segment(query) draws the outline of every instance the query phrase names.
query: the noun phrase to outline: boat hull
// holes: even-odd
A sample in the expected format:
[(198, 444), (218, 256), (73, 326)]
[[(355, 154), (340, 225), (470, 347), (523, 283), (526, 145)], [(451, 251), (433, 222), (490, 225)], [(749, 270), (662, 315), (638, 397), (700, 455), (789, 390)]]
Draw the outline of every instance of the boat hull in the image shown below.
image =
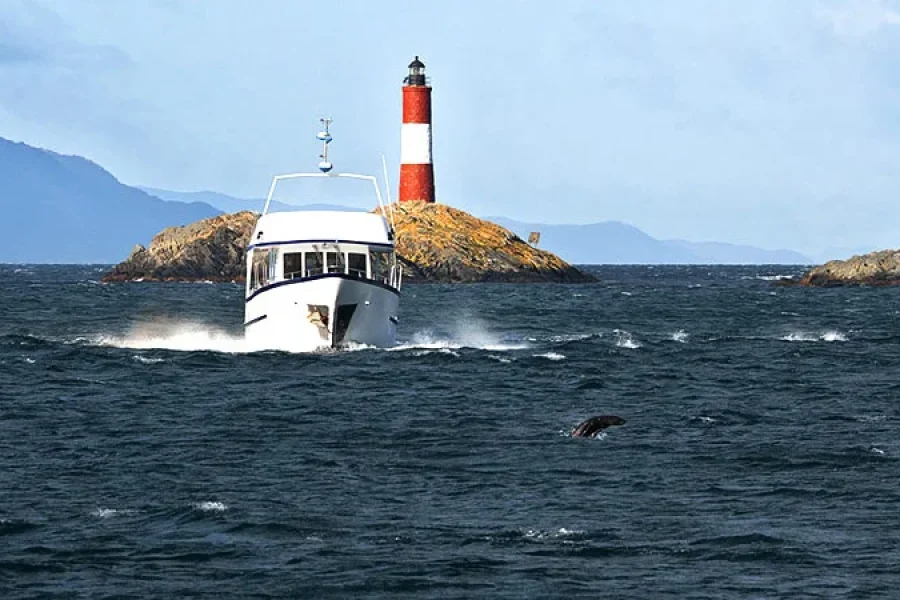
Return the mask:
[(245, 340), (250, 349), (258, 350), (312, 351), (324, 348), (336, 348), (364, 345), (382, 347), (394, 345), (396, 338), (396, 327), (400, 293), (388, 286), (378, 284), (370, 280), (355, 278), (340, 274), (328, 274), (305, 279), (282, 281), (256, 291), (247, 298), (245, 313)]

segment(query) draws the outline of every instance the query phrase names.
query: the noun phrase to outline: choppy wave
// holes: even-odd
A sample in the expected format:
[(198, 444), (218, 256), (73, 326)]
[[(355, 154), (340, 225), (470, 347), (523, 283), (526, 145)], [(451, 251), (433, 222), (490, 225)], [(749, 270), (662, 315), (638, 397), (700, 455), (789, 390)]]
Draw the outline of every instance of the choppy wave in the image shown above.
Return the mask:
[(228, 508), (224, 503), (217, 501), (204, 501), (196, 504), (193, 506), (198, 510), (204, 512), (225, 512)]
[(778, 281), (789, 280), (794, 279), (794, 275), (790, 274), (778, 274), (774, 275), (758, 275), (754, 277), (754, 279), (766, 281)]
[[(110, 334), (77, 337), (68, 341), (72, 343), (83, 343), (137, 350), (206, 351), (228, 353), (249, 353), (266, 350), (252, 346), (240, 335), (234, 334), (222, 328), (202, 323), (160, 320), (136, 323), (124, 335)], [(400, 341), (387, 351), (440, 351), (445, 353), (462, 349), (473, 349), (499, 352), (526, 349), (531, 346), (523, 340), (509, 340), (493, 333), (477, 322), (458, 323), (449, 334), (425, 330), (414, 333), (409, 339)], [(365, 344), (351, 344), (345, 351), (354, 352), (379, 349)], [(327, 350), (322, 348), (285, 348), (288, 352), (319, 353)], [(154, 364), (164, 359), (134, 355), (134, 360), (147, 364)], [(589, 338), (592, 334), (576, 334), (571, 336), (559, 336), (559, 340)]]
[(682, 329), (679, 329), (671, 334), (671, 340), (680, 343), (686, 343), (688, 339), (689, 334)]
[(147, 357), (140, 355), (133, 355), (132, 358), (137, 362), (144, 364), (156, 364), (160, 363), (165, 362), (165, 359), (156, 357)]
[[(276, 353), (228, 354), (240, 345), (241, 293), (239, 286), (64, 286), (52, 283), (73, 269), (67, 267), (40, 278), (46, 287), (0, 286), (0, 396), (0, 446), (8, 456), (0, 514), (3, 598), (49, 597), (180, 596), (340, 597), (468, 597), (589, 596), (646, 597), (649, 579), (657, 596), (743, 596), (892, 597), (899, 552), (881, 525), (891, 522), (895, 504), (897, 383), (884, 366), (899, 363), (896, 294), (890, 290), (840, 289), (820, 293), (788, 288), (775, 299), (747, 287), (771, 288), (766, 282), (735, 282), (741, 276), (792, 271), (788, 268), (598, 268), (608, 283), (590, 287), (484, 285), (417, 287), (403, 298), (399, 353), (371, 349), (313, 357)], [(128, 330), (129, 321), (160, 314), (195, 324), (192, 333), (218, 352), (172, 353), (179, 331)], [(633, 424), (597, 439), (571, 438), (571, 426), (589, 414), (629, 414)], [(682, 572), (659, 564), (716, 564), (701, 583), (686, 582)], [(458, 332), (446, 310), (481, 310), (484, 320)], [(572, 561), (603, 566), (603, 577), (571, 577)], [(824, 565), (837, 573), (867, 573), (864, 581), (819, 577)], [(780, 341), (788, 333), (809, 334), (808, 345)], [(849, 338), (843, 345), (827, 344), (829, 330)], [(626, 329), (641, 350), (615, 346), (627, 340)], [(686, 345), (674, 341), (678, 329), (690, 332)], [(533, 355), (564, 354), (563, 362)], [(622, 284), (635, 296), (619, 296)]]
[(401, 341), (391, 350), (399, 351), (408, 350), (437, 350), (442, 349), (457, 350), (466, 348), (493, 351), (505, 351), (526, 349), (530, 346), (523, 341), (515, 340), (507, 340), (492, 332), (482, 323), (477, 320), (466, 320), (453, 325), (451, 334), (439, 333), (432, 330), (425, 330), (414, 333), (409, 340)]
[(819, 333), (807, 332), (792, 332), (785, 335), (781, 338), (783, 341), (796, 342), (815, 342), (819, 341), (830, 342), (846, 342), (848, 339), (846, 334), (838, 331), (831, 330)]
[(100, 335), (93, 341), (100, 345), (131, 349), (156, 349), (182, 351), (208, 351), (230, 353), (241, 353), (250, 351), (243, 337), (232, 334), (220, 328), (200, 323), (163, 321), (143, 322), (133, 325), (125, 335)]
[(569, 529), (561, 526), (558, 530), (526, 529), (522, 534), (523, 538), (530, 540), (538, 540), (536, 541), (569, 538), (585, 535), (585, 531), (577, 529)]
[(97, 518), (104, 519), (110, 518), (119, 515), (126, 515), (135, 513), (136, 511), (132, 509), (118, 509), (98, 507), (93, 512), (92, 510), (91, 515)]
[(628, 331), (616, 329), (613, 333), (616, 339), (616, 346), (620, 348), (633, 349), (638, 349), (642, 347), (642, 344), (634, 339), (633, 335)]
[(544, 358), (553, 361), (558, 361), (565, 360), (566, 356), (562, 354), (554, 352), (547, 352), (545, 353), (537, 354), (533, 355), (538, 358)]
[[(552, 343), (563, 343), (579, 341), (590, 339), (595, 336), (595, 334), (589, 333), (577, 333), (575, 334), (566, 334), (552, 335), (545, 339)], [(532, 338), (533, 341), (538, 341), (538, 338)]]

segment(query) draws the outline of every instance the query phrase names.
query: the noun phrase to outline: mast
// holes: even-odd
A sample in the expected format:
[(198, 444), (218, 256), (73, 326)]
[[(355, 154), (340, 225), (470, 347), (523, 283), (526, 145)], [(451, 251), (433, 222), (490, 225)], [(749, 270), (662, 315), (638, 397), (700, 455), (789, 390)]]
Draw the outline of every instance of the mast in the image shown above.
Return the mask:
[(333, 120), (329, 117), (319, 119), (323, 126), (323, 130), (317, 133), (316, 138), (323, 142), (323, 147), (322, 154), (319, 156), (320, 160), (318, 167), (322, 173), (329, 173), (333, 167), (332, 163), (328, 159), (328, 152), (329, 144), (333, 139), (329, 131), (329, 127)]

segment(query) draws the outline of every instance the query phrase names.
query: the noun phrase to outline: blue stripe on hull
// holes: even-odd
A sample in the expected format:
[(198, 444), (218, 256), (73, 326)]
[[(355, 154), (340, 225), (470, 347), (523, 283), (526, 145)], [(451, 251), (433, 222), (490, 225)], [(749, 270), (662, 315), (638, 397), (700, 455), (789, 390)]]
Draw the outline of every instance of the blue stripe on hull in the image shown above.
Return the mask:
[(382, 288), (394, 293), (399, 296), (401, 292), (389, 285), (367, 279), (363, 279), (345, 274), (341, 273), (327, 273), (317, 275), (280, 281), (255, 290), (253, 293), (246, 297), (246, 302), (248, 302), (257, 296), (262, 293), (282, 286), (323, 279), (334, 278), (357, 282)]

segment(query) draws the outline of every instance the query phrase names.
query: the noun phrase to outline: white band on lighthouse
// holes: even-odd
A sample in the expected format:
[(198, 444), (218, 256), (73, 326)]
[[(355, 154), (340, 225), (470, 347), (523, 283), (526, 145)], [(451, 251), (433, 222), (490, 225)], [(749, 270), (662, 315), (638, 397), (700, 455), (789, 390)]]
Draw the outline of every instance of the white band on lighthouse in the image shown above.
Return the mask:
[(401, 130), (401, 164), (432, 164), (432, 152), (431, 125), (426, 123), (403, 123)]

